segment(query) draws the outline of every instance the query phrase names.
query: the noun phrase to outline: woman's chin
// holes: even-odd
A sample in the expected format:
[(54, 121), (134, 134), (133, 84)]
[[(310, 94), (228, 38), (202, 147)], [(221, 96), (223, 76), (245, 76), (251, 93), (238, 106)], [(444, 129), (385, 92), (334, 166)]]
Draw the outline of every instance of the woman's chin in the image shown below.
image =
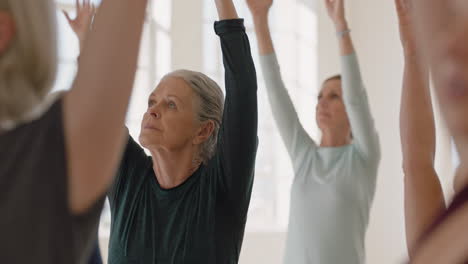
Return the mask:
[(158, 145), (159, 140), (158, 140), (157, 136), (153, 135), (149, 135), (146, 133), (142, 132), (139, 137), (139, 141), (142, 146), (146, 148), (150, 148), (152, 146)]

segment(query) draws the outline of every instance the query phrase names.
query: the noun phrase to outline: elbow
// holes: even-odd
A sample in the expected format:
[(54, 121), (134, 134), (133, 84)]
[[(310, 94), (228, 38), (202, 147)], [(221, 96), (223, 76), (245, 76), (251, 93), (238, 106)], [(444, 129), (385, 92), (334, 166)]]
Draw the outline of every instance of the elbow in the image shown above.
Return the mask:
[(402, 165), (403, 173), (404, 171), (405, 182), (419, 176), (419, 175), (422, 177), (426, 177), (428, 173), (429, 174), (433, 174), (433, 172), (435, 172), (434, 164), (433, 163), (430, 159), (426, 160), (422, 160), (405, 158), (403, 161)]

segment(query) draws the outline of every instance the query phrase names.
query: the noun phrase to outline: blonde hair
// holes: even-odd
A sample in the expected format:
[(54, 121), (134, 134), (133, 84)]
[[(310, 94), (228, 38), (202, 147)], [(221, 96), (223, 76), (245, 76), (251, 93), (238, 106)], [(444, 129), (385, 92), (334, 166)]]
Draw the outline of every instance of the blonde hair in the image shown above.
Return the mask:
[(51, 89), (56, 76), (57, 62), (56, 17), (54, 5), (52, 0), (0, 0), (0, 10), (8, 12), (12, 17), (15, 25), (15, 33), (13, 39), (8, 48), (0, 57), (0, 129), (4, 123), (12, 124), (23, 122), (30, 118), (30, 113), (44, 101), (45, 97)]
[(180, 78), (186, 82), (192, 89), (198, 98), (199, 102), (199, 108), (197, 113), (198, 121), (203, 122), (210, 120), (214, 122), (214, 130), (210, 137), (200, 146), (199, 157), (204, 164), (212, 158), (216, 150), (218, 134), (221, 125), (224, 107), (224, 96), (221, 89), (217, 83), (203, 73), (186, 70), (177, 70), (167, 75), (173, 77)]

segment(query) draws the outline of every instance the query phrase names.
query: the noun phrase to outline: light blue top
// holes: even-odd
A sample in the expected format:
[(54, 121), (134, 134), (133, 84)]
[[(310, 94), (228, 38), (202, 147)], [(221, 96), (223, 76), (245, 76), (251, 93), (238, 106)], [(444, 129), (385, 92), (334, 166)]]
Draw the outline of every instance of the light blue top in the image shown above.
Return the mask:
[(265, 80), (269, 99), (278, 129), (292, 161), (295, 175), (292, 187), (288, 231), (284, 263), (289, 264), (361, 264), (365, 262), (365, 234), (368, 226), (369, 214), (375, 191), (378, 166), (380, 159), (380, 150), (378, 137), (371, 114), (357, 59), (355, 54), (341, 57), (343, 97), (352, 130), (353, 140), (350, 145), (332, 148), (318, 147), (301, 125), (296, 112), (281, 77), (280, 70), (275, 53), (260, 57), (261, 66)]

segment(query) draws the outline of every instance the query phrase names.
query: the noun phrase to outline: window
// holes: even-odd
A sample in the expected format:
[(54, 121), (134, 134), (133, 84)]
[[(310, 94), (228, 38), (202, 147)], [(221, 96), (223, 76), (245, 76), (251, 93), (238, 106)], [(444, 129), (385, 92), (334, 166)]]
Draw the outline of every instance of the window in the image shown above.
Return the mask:
[(457, 168), (460, 165), (459, 154), (456, 147), (454, 142), (452, 140), (452, 154), (453, 160), (452, 162), (453, 168)]

